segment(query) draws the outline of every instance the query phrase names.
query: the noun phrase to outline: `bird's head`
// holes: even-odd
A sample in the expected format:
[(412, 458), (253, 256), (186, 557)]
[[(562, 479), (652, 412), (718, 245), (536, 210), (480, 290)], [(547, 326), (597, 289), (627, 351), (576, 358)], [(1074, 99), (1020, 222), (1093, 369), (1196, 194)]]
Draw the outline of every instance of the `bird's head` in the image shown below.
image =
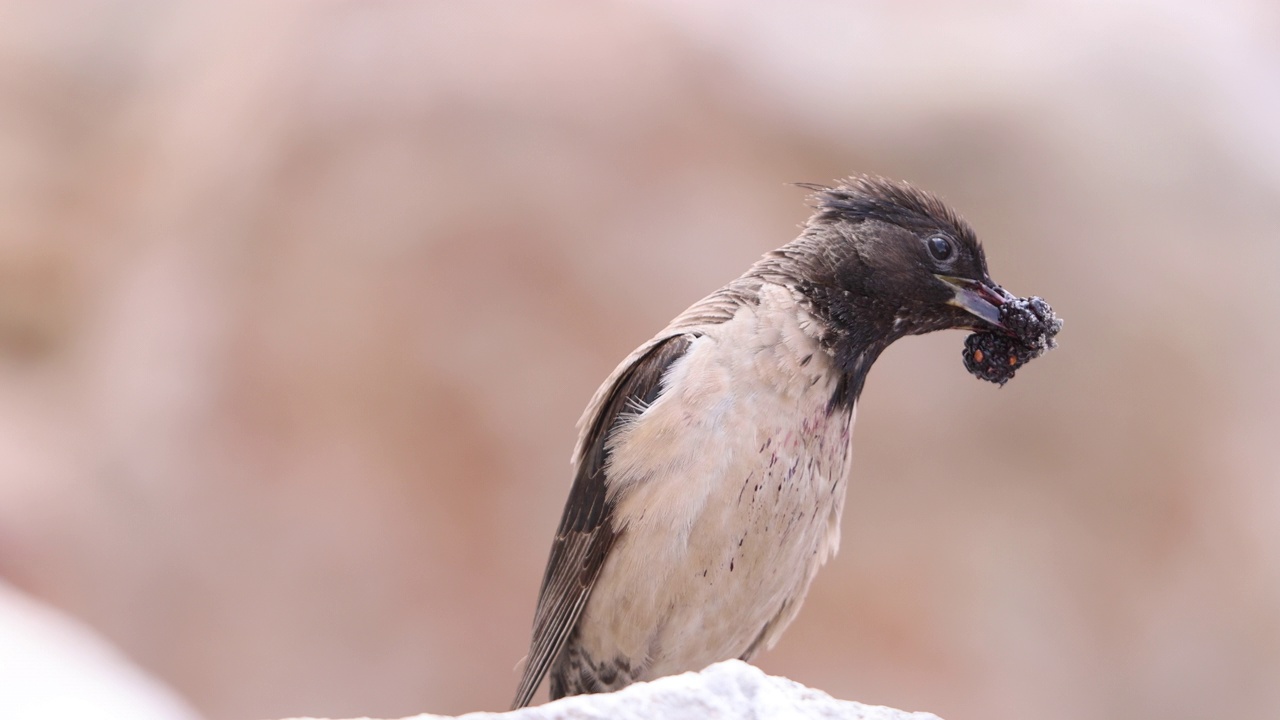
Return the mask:
[(850, 362), (860, 357), (872, 360), (884, 347), (899, 337), (951, 328), (1001, 331), (999, 307), (1013, 297), (990, 279), (982, 247), (968, 224), (936, 197), (904, 183), (860, 175), (832, 187), (805, 185), (815, 192), (816, 210), (800, 238), (778, 252), (796, 261), (797, 288), (808, 298), (817, 314), (825, 323), (837, 357)]

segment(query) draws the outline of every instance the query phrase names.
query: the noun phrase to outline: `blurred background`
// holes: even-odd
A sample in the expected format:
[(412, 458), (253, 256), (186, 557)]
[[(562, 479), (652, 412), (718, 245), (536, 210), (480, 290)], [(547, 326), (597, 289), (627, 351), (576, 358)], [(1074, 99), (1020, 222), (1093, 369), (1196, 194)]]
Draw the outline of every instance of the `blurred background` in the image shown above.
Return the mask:
[(980, 232), (994, 278), (1018, 295), (1042, 294), (1066, 320), (1060, 346), (1000, 390), (964, 372), (959, 331), (901, 341), (876, 364), (860, 405), (842, 551), (818, 578), (797, 623), (759, 666), (847, 699), (934, 712), (949, 720), (1256, 717), (1280, 715), (1280, 308), (1280, 6), (1269, 2), (728, 2), (181, 2), (0, 2), (0, 580), (89, 626), (211, 720), (289, 716), (393, 716), (505, 709), (516, 684), (547, 551), (567, 490), (575, 421), (594, 390), (619, 360), (677, 313), (795, 235), (808, 212), (803, 191), (786, 184), (870, 172), (908, 180), (945, 196)]

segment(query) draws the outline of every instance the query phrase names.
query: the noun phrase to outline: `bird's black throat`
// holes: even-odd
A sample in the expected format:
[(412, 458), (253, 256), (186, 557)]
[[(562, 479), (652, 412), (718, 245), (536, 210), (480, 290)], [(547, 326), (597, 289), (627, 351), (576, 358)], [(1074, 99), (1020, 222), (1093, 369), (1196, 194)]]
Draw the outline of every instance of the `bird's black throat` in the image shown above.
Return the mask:
[(882, 352), (893, 342), (906, 334), (903, 323), (894, 321), (899, 309), (867, 297), (860, 296), (825, 285), (800, 280), (795, 288), (808, 302), (808, 310), (820, 322), (819, 342), (831, 355), (840, 378), (828, 404), (828, 413), (852, 409), (861, 394), (870, 368)]

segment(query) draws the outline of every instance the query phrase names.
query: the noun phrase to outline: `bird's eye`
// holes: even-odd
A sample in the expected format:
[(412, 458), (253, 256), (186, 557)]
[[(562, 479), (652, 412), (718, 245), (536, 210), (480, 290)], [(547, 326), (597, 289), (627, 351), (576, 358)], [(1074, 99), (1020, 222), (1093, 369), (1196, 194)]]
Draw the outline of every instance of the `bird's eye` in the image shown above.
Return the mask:
[(944, 262), (952, 258), (954, 254), (954, 250), (952, 242), (948, 237), (937, 235), (929, 238), (926, 243), (930, 253), (936, 261)]

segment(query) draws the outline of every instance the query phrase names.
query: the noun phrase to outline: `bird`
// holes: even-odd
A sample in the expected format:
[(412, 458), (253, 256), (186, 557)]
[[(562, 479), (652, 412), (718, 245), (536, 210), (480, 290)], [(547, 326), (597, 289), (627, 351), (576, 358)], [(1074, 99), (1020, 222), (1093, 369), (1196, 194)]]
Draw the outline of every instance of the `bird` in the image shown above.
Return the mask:
[(799, 184), (811, 193), (812, 214), (794, 240), (764, 255), (741, 276), (694, 304), (622, 361), (595, 393), (581, 418), (572, 460), (574, 475), (539, 591), (529, 652), (512, 707), (526, 707), (548, 673), (550, 698), (601, 692), (735, 658), (747, 660), (775, 644), (796, 615), (819, 568), (838, 550), (856, 407), (868, 372), (881, 353), (898, 338), (955, 328), (987, 332), (1002, 330), (1000, 307), (1013, 297), (989, 278), (984, 250), (970, 225), (938, 197), (904, 182), (858, 174), (830, 185)]

